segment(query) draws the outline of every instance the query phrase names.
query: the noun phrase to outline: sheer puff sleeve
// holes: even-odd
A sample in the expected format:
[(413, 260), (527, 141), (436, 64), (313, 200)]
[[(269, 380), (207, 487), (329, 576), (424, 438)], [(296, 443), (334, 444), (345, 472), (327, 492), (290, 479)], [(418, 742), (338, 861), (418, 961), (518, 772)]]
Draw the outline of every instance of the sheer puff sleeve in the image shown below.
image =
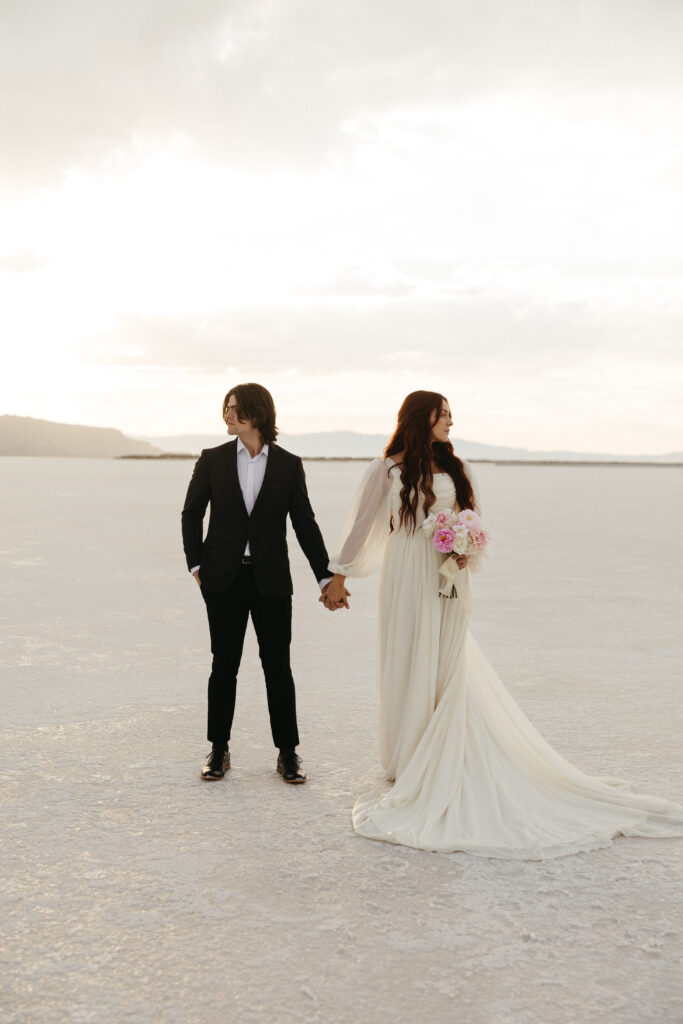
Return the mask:
[(361, 577), (371, 574), (381, 563), (390, 531), (390, 496), (392, 483), (390, 472), (391, 462), (378, 457), (369, 465), (364, 474), (347, 514), (341, 534), (329, 566), (331, 572), (353, 577)]

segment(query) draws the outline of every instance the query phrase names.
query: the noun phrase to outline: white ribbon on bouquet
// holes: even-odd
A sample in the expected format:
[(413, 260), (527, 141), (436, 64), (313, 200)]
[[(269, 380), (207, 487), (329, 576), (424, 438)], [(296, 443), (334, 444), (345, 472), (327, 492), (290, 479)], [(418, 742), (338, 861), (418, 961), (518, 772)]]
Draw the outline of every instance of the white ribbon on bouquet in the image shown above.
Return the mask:
[(458, 567), (456, 559), (453, 555), (447, 555), (439, 569), (439, 575), (444, 578), (439, 590), (439, 595), (448, 599), (455, 598), (461, 601), (465, 611), (471, 611), (470, 589), (467, 568), (462, 570)]

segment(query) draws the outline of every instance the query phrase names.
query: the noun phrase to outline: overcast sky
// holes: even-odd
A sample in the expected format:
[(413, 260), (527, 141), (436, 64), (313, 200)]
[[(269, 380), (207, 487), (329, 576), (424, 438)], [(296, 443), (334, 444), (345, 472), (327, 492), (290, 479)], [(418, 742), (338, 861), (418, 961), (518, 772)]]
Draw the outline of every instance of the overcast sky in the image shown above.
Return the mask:
[(635, 454), (681, 450), (683, 155), (683, 3), (673, 0), (189, 0), (0, 0), (0, 328), (3, 340), (0, 412), (116, 427), (133, 434), (221, 432), (220, 401), (230, 384), (256, 379), (272, 389), (285, 432), (349, 429), (389, 433), (404, 394), (419, 387), (444, 391), (451, 403), (457, 436), (490, 443)]

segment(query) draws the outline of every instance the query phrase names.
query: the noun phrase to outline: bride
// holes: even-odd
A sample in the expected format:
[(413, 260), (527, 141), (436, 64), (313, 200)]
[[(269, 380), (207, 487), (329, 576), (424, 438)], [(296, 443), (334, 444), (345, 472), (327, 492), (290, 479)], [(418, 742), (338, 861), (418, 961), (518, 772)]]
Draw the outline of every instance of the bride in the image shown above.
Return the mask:
[(346, 576), (367, 576), (381, 563), (379, 630), (379, 746), (381, 761), (393, 785), (389, 792), (361, 796), (353, 809), (353, 828), (361, 836), (431, 851), (462, 851), (486, 857), (539, 860), (604, 847), (617, 835), (660, 837), (683, 836), (683, 806), (658, 798), (632, 794), (626, 782), (586, 775), (563, 758), (539, 734), (512, 699), (468, 630), (470, 576), (481, 556), (459, 556), (455, 598), (440, 597), (439, 568), (447, 557), (437, 551), (420, 528), (427, 514), (449, 509), (478, 508), (470, 468), (455, 455), (448, 437), (452, 422), (448, 401), (438, 393), (419, 391), (410, 393), (399, 410), (398, 424), (383, 457), (372, 462), (364, 475), (329, 568), (335, 574), (324, 599), (328, 608), (347, 606)]

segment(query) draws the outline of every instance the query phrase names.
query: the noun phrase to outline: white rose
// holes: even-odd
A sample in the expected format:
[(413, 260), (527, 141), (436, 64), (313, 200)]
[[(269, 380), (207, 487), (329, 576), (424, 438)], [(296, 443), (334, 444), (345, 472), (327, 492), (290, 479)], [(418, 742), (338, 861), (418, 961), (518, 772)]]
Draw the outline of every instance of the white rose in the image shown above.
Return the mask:
[(429, 514), (422, 525), (422, 529), (428, 537), (432, 537), (435, 531), (436, 525), (436, 518), (434, 514)]
[(459, 555), (466, 553), (468, 544), (468, 532), (465, 526), (460, 525), (452, 528), (454, 532), (455, 536), (453, 547), (453, 552)]

